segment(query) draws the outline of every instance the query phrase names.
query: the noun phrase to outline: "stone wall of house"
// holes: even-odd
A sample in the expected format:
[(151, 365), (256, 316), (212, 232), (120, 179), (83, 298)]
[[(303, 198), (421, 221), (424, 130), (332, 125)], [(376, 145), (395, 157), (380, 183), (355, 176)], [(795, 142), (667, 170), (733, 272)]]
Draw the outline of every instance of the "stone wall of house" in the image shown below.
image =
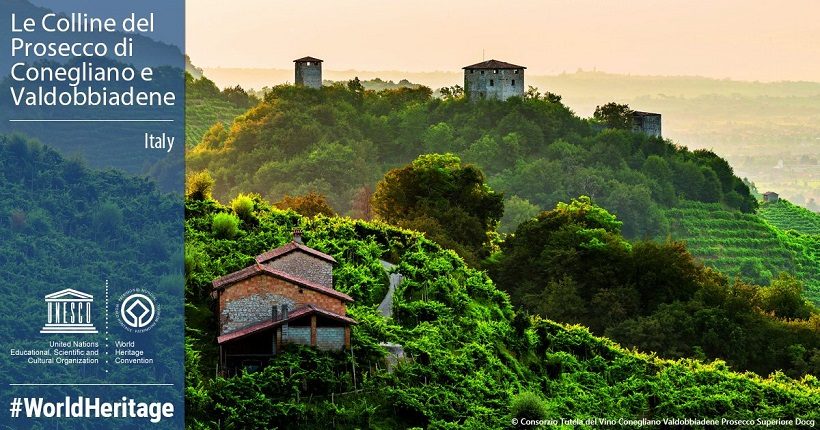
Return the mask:
[(311, 346), (311, 330), (309, 326), (289, 326), (287, 332), (287, 337), (283, 336), (282, 341), (284, 343), (291, 343), (304, 345)]
[(220, 308), (220, 321), (223, 323), (221, 329), (220, 334), (226, 334), (263, 321), (270, 320), (273, 316), (273, 307), (280, 309), (282, 304), (287, 305), (289, 310), (293, 310), (296, 305), (293, 300), (285, 296), (277, 294), (265, 293), (263, 294), (251, 295), (243, 297), (238, 297), (233, 300), (225, 302), (225, 306)]
[(301, 278), (326, 287), (333, 288), (332, 271), (333, 267), (331, 263), (327, 261), (306, 253), (296, 250), (266, 263), (270, 267), (291, 274), (296, 277)]
[(473, 100), (484, 99), (506, 100), (511, 97), (523, 97), (525, 90), (524, 69), (464, 69), (464, 83), (465, 93), (469, 99)]
[(345, 344), (345, 331), (344, 327), (317, 327), (317, 348), (324, 350), (340, 350), (344, 348)]
[(316, 306), (341, 315), (346, 315), (346, 306), (343, 301), (288, 282), (264, 273), (235, 283), (221, 292), (219, 299), (219, 310), (220, 334), (225, 334), (271, 318), (273, 306), (286, 303), (290, 310), (312, 303)]
[(297, 62), (295, 65), (295, 84), (298, 85), (318, 89), (322, 87), (322, 62)]

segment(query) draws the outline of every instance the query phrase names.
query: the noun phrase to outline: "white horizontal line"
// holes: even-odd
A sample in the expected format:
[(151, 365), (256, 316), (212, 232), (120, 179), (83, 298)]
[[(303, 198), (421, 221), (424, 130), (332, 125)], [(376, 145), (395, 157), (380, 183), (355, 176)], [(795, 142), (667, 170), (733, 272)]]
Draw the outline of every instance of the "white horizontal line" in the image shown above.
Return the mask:
[(174, 119), (10, 119), (9, 122), (174, 122)]
[(10, 383), (9, 386), (172, 386), (175, 384), (167, 383), (120, 383), (122, 384), (114, 383)]

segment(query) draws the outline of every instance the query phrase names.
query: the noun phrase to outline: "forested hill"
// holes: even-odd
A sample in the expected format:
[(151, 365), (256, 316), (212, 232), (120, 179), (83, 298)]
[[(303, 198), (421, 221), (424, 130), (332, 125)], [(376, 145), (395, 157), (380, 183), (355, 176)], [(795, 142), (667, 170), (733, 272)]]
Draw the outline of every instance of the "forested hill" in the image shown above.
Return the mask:
[[(625, 349), (578, 326), (566, 326), (514, 311), (508, 298), (484, 273), (467, 267), (460, 258), (417, 233), (381, 224), (333, 217), (304, 218), (291, 211), (280, 211), (257, 197), (251, 203), (227, 207), (208, 199), (188, 199), (186, 210), (186, 276), (187, 312), (186, 379), (188, 428), (296, 428), (300, 429), (349, 428), (399, 429), (420, 428), (509, 428), (512, 416), (547, 419), (599, 417), (641, 419), (678, 417), (767, 419), (788, 417), (815, 418), (820, 404), (820, 386), (812, 375), (797, 380), (778, 373), (767, 378), (732, 372), (722, 360), (709, 364), (691, 360), (671, 361)], [(214, 377), (216, 317), (211, 309), (211, 280), (250, 264), (254, 255), (288, 242), (293, 227), (302, 228), (307, 245), (332, 255), (340, 263), (334, 270), (334, 287), (356, 299), (347, 311), (359, 323), (353, 327), (352, 350), (338, 355), (295, 346), (285, 349), (264, 370), (230, 378)], [(391, 260), (405, 279), (395, 292), (393, 318), (384, 318), (376, 308), (386, 289), (386, 277), (379, 259)], [(402, 345), (407, 357), (387, 371), (384, 341)], [(710, 287), (709, 300), (730, 291), (727, 285)], [(685, 280), (669, 279), (670, 286)]]
[(461, 98), (434, 99), (428, 88), (366, 91), (357, 80), (344, 85), (338, 84), (317, 90), (283, 86), (273, 88), (261, 103), (237, 119), (229, 130), (223, 125), (216, 125), (186, 157), (190, 171), (208, 169), (216, 180), (215, 196), (224, 202), (241, 192), (256, 192), (270, 200), (314, 190), (326, 195), (339, 213), (349, 213), (353, 197), (362, 187), (373, 186), (390, 168), (409, 162), (421, 154), (451, 152), (483, 169), (492, 187), (517, 203), (509, 207), (501, 229), (512, 230), (516, 220), (580, 195), (587, 195), (625, 221), (624, 232), (631, 237), (664, 236), (669, 224), (661, 208), (675, 206), (681, 199), (719, 203), (727, 208), (747, 212), (755, 211), (757, 204), (742, 181), (735, 176), (727, 162), (709, 151), (691, 151), (661, 139), (621, 130), (600, 130), (565, 107), (557, 96), (531, 93), (523, 99), (471, 103)]
[[(161, 193), (152, 181), (113, 170), (98, 171), (87, 168), (79, 158), (66, 159), (53, 149), (18, 135), (0, 135), (0, 276), (8, 291), (19, 291), (14, 300), (0, 300), (0, 313), (17, 316), (19, 326), (31, 331), (43, 324), (43, 301), (38, 291), (53, 292), (58, 286), (77, 288), (98, 295), (107, 279), (113, 291), (122, 291), (147, 285), (157, 286), (156, 297), (164, 303), (178, 303), (173, 288), (181, 282), (178, 268), (182, 257), (181, 240), (168, 242), (170, 237), (182, 238), (179, 223), (183, 208), (180, 200)], [(176, 336), (161, 329), (147, 334), (146, 342), (157, 336), (157, 358), (168, 366), (174, 366), (179, 347), (163, 342)], [(0, 332), (0, 344), (6, 347), (20, 343), (19, 333), (9, 328)], [(0, 365), (10, 375), (26, 372), (16, 363), (3, 361)], [(131, 378), (139, 378), (139, 371), (122, 367), (112, 372), (128, 372)], [(162, 318), (175, 319), (183, 317), (170, 312)], [(172, 322), (164, 327), (175, 327)]]

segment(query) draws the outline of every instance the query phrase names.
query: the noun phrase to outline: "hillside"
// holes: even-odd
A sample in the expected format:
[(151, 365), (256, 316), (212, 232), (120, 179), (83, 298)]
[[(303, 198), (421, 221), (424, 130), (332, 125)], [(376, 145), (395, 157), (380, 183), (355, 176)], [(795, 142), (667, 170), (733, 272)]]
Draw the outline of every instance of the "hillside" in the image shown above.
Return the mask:
[(427, 88), (368, 91), (352, 80), (347, 86), (336, 84), (319, 91), (289, 86), (274, 87), (261, 103), (236, 120), (230, 131), (214, 133), (187, 154), (188, 171), (209, 170), (216, 179), (215, 197), (225, 202), (241, 192), (255, 192), (272, 201), (313, 190), (326, 195), (338, 213), (350, 214), (353, 197), (364, 187), (372, 187), (391, 168), (409, 162), (421, 154), (451, 152), (480, 167), (494, 190), (503, 192), (508, 200), (517, 196), (523, 204), (546, 210), (579, 195), (589, 195), (625, 222), (624, 232), (631, 237), (649, 237), (665, 233), (667, 223), (660, 208), (674, 206), (679, 199), (722, 203), (730, 208), (752, 213), (757, 204), (744, 183), (734, 175), (727, 162), (710, 151), (692, 151), (655, 137), (618, 130), (597, 131), (589, 122), (576, 116), (553, 95), (530, 94), (527, 98), (500, 102), (471, 103), (461, 98), (435, 99)]
[(185, 128), (186, 147), (190, 148), (200, 143), (204, 135), (215, 125), (220, 124), (225, 129), (230, 129), (235, 119), (246, 111), (252, 105), (256, 103), (255, 99), (240, 88), (230, 88), (220, 91), (214, 83), (206, 78), (195, 78), (190, 74), (186, 75)]
[[(112, 170), (98, 171), (87, 168), (80, 159), (66, 159), (52, 149), (17, 135), (0, 135), (0, 276), (11, 291), (23, 291), (12, 299), (0, 301), (0, 314), (16, 318), (16, 324), (9, 324), (7, 330), (0, 331), (0, 344), (4, 349), (19, 344), (22, 334), (12, 327), (18, 326), (30, 330), (43, 324), (43, 304), (40, 292), (52, 292), (58, 286), (79, 288), (99, 295), (107, 278), (114, 292), (149, 285), (159, 285), (155, 291), (159, 299), (167, 303), (165, 319), (183, 318), (173, 306), (182, 274), (175, 271), (182, 257), (180, 223), (182, 206), (178, 198), (161, 193), (153, 182)], [(181, 349), (177, 343), (156, 343), (157, 358), (173, 366)], [(144, 371), (120, 367), (111, 371), (109, 382), (125, 378), (136, 378)], [(19, 375), (29, 370), (19, 369), (13, 364), (2, 362), (2, 369), (8, 375)], [(180, 337), (177, 333), (154, 330), (150, 335), (171, 341)], [(86, 340), (102, 340), (102, 334), (97, 338), (90, 336)]]
[(763, 203), (757, 212), (761, 217), (774, 226), (783, 231), (792, 230), (802, 234), (811, 235), (820, 235), (820, 214), (808, 210), (802, 207), (795, 205), (788, 201), (781, 199), (774, 203)]
[[(527, 74), (527, 85), (562, 95), (564, 104), (581, 116), (590, 116), (596, 106), (611, 101), (628, 104), (635, 109), (662, 113), (664, 135), (693, 149), (711, 149), (728, 160), (738, 175), (753, 178), (763, 191), (776, 190), (792, 202), (820, 210), (820, 172), (817, 155), (820, 151), (820, 142), (816, 138), (820, 132), (817, 120), (820, 109), (820, 82), (753, 82), (692, 76), (643, 76), (579, 70), (552, 75)], [(426, 73), (395, 71), (332, 70), (326, 62), (325, 79), (344, 81), (357, 76), (362, 79), (379, 78), (396, 81), (404, 79), (436, 89), (447, 86), (463, 85), (463, 75), (459, 69), (462, 65), (452, 65), (452, 71)], [(289, 69), (250, 69), (208, 68), (204, 72), (221, 87), (237, 85), (257, 89), (293, 81), (293, 71)], [(783, 168), (776, 167), (782, 159)]]
[[(320, 217), (311, 220), (273, 208), (258, 198), (251, 218), (240, 223), (240, 232), (232, 239), (217, 239), (211, 228), (214, 214), (233, 211), (212, 201), (188, 201), (186, 210), (187, 324), (187, 417), (189, 429), (208, 429), (218, 424), (225, 428), (399, 428), (506, 428), (526, 399), (548, 419), (604, 417), (611, 418), (719, 417), (750, 418), (815, 417), (820, 404), (820, 384), (810, 375), (797, 382), (779, 373), (769, 378), (730, 372), (722, 362), (706, 364), (690, 360), (671, 361), (624, 349), (577, 326), (566, 326), (514, 312), (506, 294), (499, 291), (484, 273), (466, 267), (459, 258), (415, 233), (375, 223)], [(332, 255), (340, 264), (334, 269), (335, 287), (357, 299), (348, 312), (360, 322), (353, 329), (351, 354), (319, 353), (311, 349), (293, 348), (278, 356), (266, 370), (226, 379), (213, 377), (215, 324), (209, 297), (210, 281), (254, 261), (252, 256), (287, 242), (294, 226), (302, 227), (307, 245)], [(394, 293), (394, 319), (385, 319), (376, 309), (383, 273), (378, 259), (392, 260), (405, 280)], [(385, 351), (380, 342), (400, 343), (408, 356), (389, 372), (385, 370)]]
[(806, 283), (806, 297), (820, 304), (820, 265), (817, 236), (782, 231), (768, 222), (769, 217), (784, 225), (805, 225), (796, 221), (803, 218), (794, 214), (812, 214), (807, 211), (785, 205), (781, 206), (789, 209), (787, 217), (777, 218), (776, 213), (785, 214), (779, 209), (771, 208), (761, 210), (761, 216), (727, 211), (719, 205), (688, 202), (664, 212), (670, 221), (671, 234), (675, 239), (685, 241), (690, 252), (707, 264), (730, 276), (738, 276), (746, 281), (764, 284), (781, 272), (794, 273)]

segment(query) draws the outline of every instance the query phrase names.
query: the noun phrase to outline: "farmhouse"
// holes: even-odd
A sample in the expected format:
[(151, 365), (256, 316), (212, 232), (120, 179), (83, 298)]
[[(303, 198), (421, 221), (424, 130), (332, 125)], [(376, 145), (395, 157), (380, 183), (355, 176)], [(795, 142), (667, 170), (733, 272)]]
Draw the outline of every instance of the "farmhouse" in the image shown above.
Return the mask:
[(770, 191), (763, 193), (763, 198), (764, 202), (770, 203), (774, 203), (778, 202), (779, 198), (779, 195), (775, 192)]
[(464, 67), (464, 90), (469, 100), (489, 99), (506, 100), (511, 97), (524, 97), (524, 71), (527, 67), (515, 65), (494, 59)]
[(234, 374), (241, 370), (253, 370), (261, 368), (287, 343), (308, 345), (324, 350), (342, 350), (350, 347), (350, 325), (357, 323), (346, 315), (346, 306), (353, 301), (351, 297), (333, 288), (332, 268), (337, 263), (333, 257), (303, 245), (300, 230), (295, 229), (290, 243), (257, 256), (253, 265), (219, 278), (213, 281), (213, 294), (217, 300), (217, 312), (219, 320), (219, 337), (220, 369), (223, 374)]

